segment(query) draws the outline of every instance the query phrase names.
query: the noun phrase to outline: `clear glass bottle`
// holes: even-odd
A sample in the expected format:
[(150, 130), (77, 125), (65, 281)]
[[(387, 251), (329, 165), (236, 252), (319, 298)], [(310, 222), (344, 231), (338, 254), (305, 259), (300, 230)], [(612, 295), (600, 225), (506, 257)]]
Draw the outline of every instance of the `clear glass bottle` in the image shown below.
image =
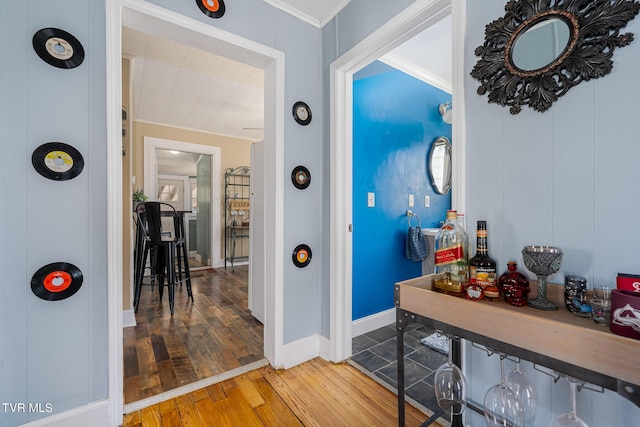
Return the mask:
[(462, 292), (468, 281), (468, 236), (464, 230), (457, 221), (457, 214), (455, 210), (448, 210), (445, 222), (437, 234), (435, 240), (435, 274), (446, 273), (445, 280), (449, 285), (453, 291)]
[(469, 261), (469, 280), (470, 284), (476, 284), (483, 288), (485, 298), (491, 300), (496, 300), (500, 297), (499, 289), (497, 285), (497, 274), (496, 263), (488, 254), (487, 228), (485, 220), (477, 220), (477, 245), (476, 254)]

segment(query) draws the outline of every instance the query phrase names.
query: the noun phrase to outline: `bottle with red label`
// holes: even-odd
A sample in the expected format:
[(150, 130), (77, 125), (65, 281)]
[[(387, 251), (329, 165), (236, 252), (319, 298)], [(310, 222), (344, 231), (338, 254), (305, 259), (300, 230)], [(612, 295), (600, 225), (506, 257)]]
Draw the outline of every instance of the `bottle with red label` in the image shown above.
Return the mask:
[(435, 240), (435, 271), (437, 274), (442, 273), (446, 273), (446, 280), (454, 289), (463, 290), (468, 281), (468, 237), (465, 231), (459, 224), (457, 220), (457, 212), (454, 210), (448, 210), (445, 222), (437, 234)]
[(479, 220), (477, 223), (477, 250), (475, 256), (469, 260), (469, 278), (470, 284), (479, 285), (484, 291), (484, 298), (491, 300), (497, 300), (500, 295), (497, 280), (496, 263), (488, 254), (487, 228), (485, 220)]

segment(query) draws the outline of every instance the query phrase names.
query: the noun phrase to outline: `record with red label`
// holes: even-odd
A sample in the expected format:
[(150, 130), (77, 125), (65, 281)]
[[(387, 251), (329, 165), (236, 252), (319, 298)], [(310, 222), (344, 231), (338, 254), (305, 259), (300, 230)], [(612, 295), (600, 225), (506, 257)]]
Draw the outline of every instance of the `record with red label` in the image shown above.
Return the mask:
[(197, 5), (204, 14), (212, 18), (221, 18), (224, 14), (226, 10), (224, 0), (195, 0)]
[(31, 288), (34, 294), (42, 299), (50, 301), (55, 301), (68, 298), (76, 293), (81, 287), (83, 280), (83, 274), (77, 267), (72, 264), (64, 262), (56, 262), (41, 267), (33, 276), (31, 282)]
[(291, 179), (294, 186), (298, 189), (306, 189), (310, 184), (311, 179), (309, 170), (303, 166), (298, 166), (293, 169), (291, 175)]
[(48, 179), (55, 180), (69, 180), (74, 178), (82, 172), (84, 165), (84, 159), (78, 150), (67, 144), (60, 142), (49, 142), (38, 147), (32, 154), (32, 163), (37, 172)]
[(301, 244), (295, 247), (293, 252), (292, 257), (293, 262), (297, 267), (302, 268), (306, 267), (310, 262), (312, 257), (312, 252), (309, 246), (305, 244)]
[(58, 68), (67, 69), (75, 68), (83, 62), (85, 54), (82, 44), (71, 34), (63, 30), (55, 28), (43, 28), (35, 33), (32, 40), (33, 47), (37, 54), (42, 60), (51, 65)]

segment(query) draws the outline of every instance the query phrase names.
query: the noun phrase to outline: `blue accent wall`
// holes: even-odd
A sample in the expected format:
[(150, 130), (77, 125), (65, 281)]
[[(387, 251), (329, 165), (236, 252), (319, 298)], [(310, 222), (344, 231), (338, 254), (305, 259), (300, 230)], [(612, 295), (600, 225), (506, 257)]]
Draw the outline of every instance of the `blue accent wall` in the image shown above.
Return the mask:
[[(422, 228), (437, 227), (451, 205), (451, 194), (439, 195), (434, 192), (428, 176), (427, 157), (432, 144), (439, 135), (451, 139), (451, 126), (442, 122), (437, 105), (451, 100), (450, 94), (390, 67), (375, 62), (354, 76), (353, 99), (353, 253), (352, 257), (353, 267), (352, 279), (353, 321), (394, 307), (393, 286), (395, 282), (421, 275), (421, 263), (405, 259), (405, 242), (408, 226), (406, 211), (410, 209), (420, 217)], [(367, 207), (367, 196), (369, 192), (375, 193), (375, 207)], [(408, 194), (414, 194), (415, 206), (409, 207)], [(424, 208), (425, 195), (430, 196), (430, 208)]]

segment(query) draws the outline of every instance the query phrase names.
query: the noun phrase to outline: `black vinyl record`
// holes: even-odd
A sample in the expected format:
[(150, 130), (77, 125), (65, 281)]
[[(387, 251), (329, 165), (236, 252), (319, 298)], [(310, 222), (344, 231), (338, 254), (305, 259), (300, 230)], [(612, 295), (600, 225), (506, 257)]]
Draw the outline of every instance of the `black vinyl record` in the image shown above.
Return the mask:
[(32, 154), (32, 163), (37, 172), (48, 179), (55, 180), (69, 180), (74, 178), (82, 172), (84, 165), (84, 159), (78, 150), (67, 144), (60, 142), (49, 142), (38, 147)]
[(83, 62), (85, 54), (82, 44), (71, 34), (63, 30), (55, 28), (43, 28), (35, 33), (32, 40), (33, 48), (41, 59), (51, 65), (58, 68), (67, 69), (75, 68)]
[(293, 116), (296, 122), (301, 125), (305, 126), (309, 124), (312, 120), (312, 116), (310, 108), (305, 102), (299, 101), (293, 105), (292, 110)]
[(31, 288), (34, 294), (42, 299), (50, 301), (56, 301), (68, 298), (76, 293), (81, 287), (83, 280), (83, 274), (77, 267), (72, 264), (64, 262), (56, 262), (41, 267), (33, 276), (31, 282)]
[(292, 258), (294, 265), (300, 268), (304, 268), (310, 263), (312, 256), (312, 252), (309, 246), (305, 244), (299, 244), (294, 250), (292, 254)]
[(224, 0), (195, 0), (197, 5), (204, 14), (212, 18), (221, 18), (224, 14), (226, 10)]
[(294, 186), (298, 189), (306, 189), (310, 184), (311, 178), (309, 170), (303, 166), (296, 166), (293, 170), (291, 174), (291, 179)]

